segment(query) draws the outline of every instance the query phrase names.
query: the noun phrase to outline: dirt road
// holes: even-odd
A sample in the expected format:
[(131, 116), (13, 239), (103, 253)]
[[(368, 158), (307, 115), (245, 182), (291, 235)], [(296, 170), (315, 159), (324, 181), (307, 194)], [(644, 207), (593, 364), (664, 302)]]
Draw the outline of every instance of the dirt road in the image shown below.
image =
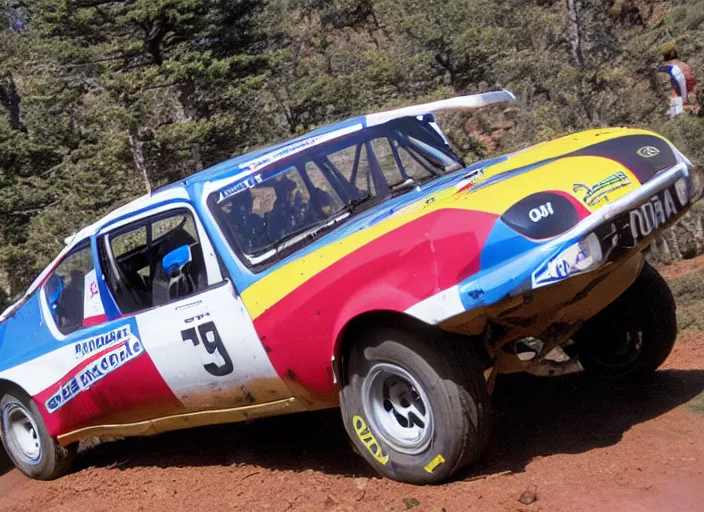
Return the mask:
[[(0, 511), (100, 511), (119, 512), (155, 510), (164, 512), (237, 510), (242, 511), (447, 511), (699, 511), (704, 510), (704, 333), (684, 330), (673, 354), (651, 383), (635, 386), (595, 384), (579, 376), (551, 380), (514, 375), (500, 380), (494, 401), (495, 438), (485, 462), (442, 486), (414, 487), (378, 478), (350, 448), (337, 411), (284, 417), (244, 424), (196, 429), (149, 438), (114, 441), (87, 448), (79, 455), (77, 471), (59, 480), (47, 483), (29, 480), (6, 464), (0, 470)], [(689, 273), (702, 266), (689, 262), (681, 270)], [(666, 275), (673, 279), (678, 273), (677, 268), (667, 268)]]

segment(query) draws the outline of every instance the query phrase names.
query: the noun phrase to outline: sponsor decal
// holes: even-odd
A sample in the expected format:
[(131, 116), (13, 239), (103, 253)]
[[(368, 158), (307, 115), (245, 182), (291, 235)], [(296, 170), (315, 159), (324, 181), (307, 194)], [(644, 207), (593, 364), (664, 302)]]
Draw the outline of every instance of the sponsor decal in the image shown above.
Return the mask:
[(46, 401), (45, 405), (49, 413), (54, 413), (82, 392), (88, 389), (94, 384), (113, 371), (140, 356), (144, 351), (141, 341), (134, 336), (130, 336), (123, 344), (107, 352), (83, 369), (69, 381), (61, 385), (59, 389)]
[[(358, 131), (363, 129), (363, 125), (359, 123), (322, 135), (310, 137), (300, 141), (292, 143), (239, 165), (238, 169), (243, 172), (236, 175), (250, 174), (278, 161), (300, 152), (306, 149)], [(221, 190), (218, 201), (218, 204), (226, 199), (226, 198), (244, 190), (251, 188), (257, 184), (262, 182), (263, 178), (259, 175), (254, 177), (251, 176), (242, 181), (238, 181), (233, 185)]]
[(548, 203), (543, 204), (538, 207), (534, 208), (529, 211), (529, 217), (532, 222), (535, 223), (539, 222), (542, 219), (554, 214), (553, 208), (550, 202), (546, 202)]
[(467, 293), (471, 298), (476, 300), (483, 296), (485, 293), (483, 289), (473, 289), (475, 290), (471, 290)]
[(637, 154), (642, 157), (645, 158), (651, 158), (658, 155), (660, 152), (660, 150), (653, 146), (644, 146), (637, 150)]
[(228, 198), (242, 191), (250, 189), (259, 184), (263, 183), (263, 179), (261, 174), (256, 174), (234, 184), (229, 187), (222, 190), (220, 192), (218, 200), (218, 204), (222, 202)]
[(105, 348), (116, 344), (123, 341), (131, 335), (131, 330), (129, 325), (125, 325), (103, 334), (84, 340), (78, 342), (74, 344), (75, 358), (79, 360), (84, 359), (98, 351)]
[(455, 185), (456, 189), (459, 191), (463, 191), (468, 189), (475, 185), (483, 178), (484, 174), (484, 169), (480, 168), (472, 171), (465, 175), (462, 180)]
[(253, 172), (265, 166), (310, 147), (316, 145), (319, 141), (318, 137), (310, 137), (310, 138), (285, 146), (284, 147), (241, 165), (240, 169), (246, 169)]
[(591, 186), (579, 183), (573, 185), (573, 191), (577, 193), (583, 190), (585, 193), (582, 199), (589, 207), (593, 206), (603, 200), (608, 201), (608, 194), (616, 190), (629, 185), (632, 183), (629, 177), (622, 170), (609, 176), (605, 179)]
[(97, 283), (94, 281), (92, 282), (91, 282), (89, 286), (90, 298), (93, 299), (99, 292)]
[(97, 274), (95, 269), (93, 269), (84, 276), (84, 292), (83, 303), (84, 307), (83, 311), (84, 315), (84, 325), (88, 325), (98, 323), (104, 319), (105, 312), (100, 295), (97, 279)]
[(536, 288), (558, 282), (570, 277), (590, 270), (598, 266), (603, 259), (603, 253), (597, 236), (592, 233), (582, 240), (570, 246), (555, 256), (549, 259), (534, 272), (531, 277), (533, 288)]
[(629, 222), (631, 235), (633, 238), (634, 245), (639, 240), (648, 236), (656, 230), (669, 222), (687, 203), (686, 188), (686, 183), (684, 191), (681, 187), (674, 186), (674, 194), (671, 189), (667, 189), (653, 196), (645, 203), (639, 207), (629, 212)]
[(254, 172), (268, 165), (311, 147), (360, 130), (364, 127), (360, 123), (322, 135), (310, 137), (300, 141), (289, 144), (255, 159), (249, 161), (240, 165), (239, 168), (247, 171)]
[(573, 255), (561, 255), (552, 260), (548, 261), (545, 269), (541, 272), (536, 274), (533, 280), (533, 286), (536, 287), (553, 283), (567, 278), (570, 274), (571, 268), (576, 265), (579, 261), (583, 261), (587, 256), (584, 251), (580, 251)]
[(354, 429), (361, 442), (363, 443), (371, 455), (379, 462), (383, 465), (387, 464), (389, 457), (383, 454), (380, 444), (376, 440), (363, 418), (358, 415), (355, 415), (352, 420)]
[(424, 468), (426, 472), (431, 473), (440, 465), (444, 464), (446, 462), (443, 456), (442, 455), (438, 455), (432, 459)]
[(202, 300), (197, 300), (199, 301), (178, 306), (174, 310), (178, 312), (198, 306), (202, 304)]

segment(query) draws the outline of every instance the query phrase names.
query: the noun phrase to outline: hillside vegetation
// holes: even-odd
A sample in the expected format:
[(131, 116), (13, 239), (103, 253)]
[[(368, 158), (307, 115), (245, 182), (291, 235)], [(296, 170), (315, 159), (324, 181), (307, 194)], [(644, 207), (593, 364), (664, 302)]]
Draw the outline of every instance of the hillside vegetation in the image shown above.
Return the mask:
[[(668, 121), (668, 79), (656, 71), (663, 43), (675, 39), (681, 57), (704, 75), (704, 1), (591, 0), (0, 0), (0, 305), (17, 296), (62, 247), (64, 238), (119, 204), (234, 155), (302, 133), (324, 123), (387, 107), (504, 87), (516, 92), (520, 101), (505, 110), (488, 110), (477, 115), (447, 114), (442, 119), (452, 141), (469, 160), (518, 148), (584, 128), (612, 125), (648, 126), (672, 138), (688, 156), (704, 162), (704, 117), (689, 115)], [(701, 218), (694, 214), (656, 253), (665, 260), (704, 251)]]

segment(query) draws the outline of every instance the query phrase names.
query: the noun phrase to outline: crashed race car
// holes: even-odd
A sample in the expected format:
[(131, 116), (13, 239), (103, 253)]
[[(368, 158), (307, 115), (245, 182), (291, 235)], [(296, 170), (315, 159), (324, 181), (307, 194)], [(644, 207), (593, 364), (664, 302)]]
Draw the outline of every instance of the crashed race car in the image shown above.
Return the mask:
[(515, 99), (508, 91), (495, 91), (368, 115), (316, 130), (302, 137), (229, 160), (125, 205), (68, 239), (65, 249), (36, 279), (22, 299), (0, 316), (0, 401), (3, 445), (18, 468), (31, 477), (49, 480), (67, 472), (81, 439), (93, 436), (129, 436), (341, 406), (342, 420), (354, 447), (379, 473), (396, 480), (420, 484), (439, 482), (483, 455), (490, 438), (490, 395), (498, 374), (524, 372), (547, 376), (583, 371), (602, 378), (633, 378), (653, 373), (670, 353), (677, 335), (675, 305), (666, 283), (642, 255), (655, 236), (680, 218), (703, 193), (699, 171), (667, 140), (651, 132), (619, 128), (588, 131), (466, 166), (435, 123), (435, 111), (472, 108)]

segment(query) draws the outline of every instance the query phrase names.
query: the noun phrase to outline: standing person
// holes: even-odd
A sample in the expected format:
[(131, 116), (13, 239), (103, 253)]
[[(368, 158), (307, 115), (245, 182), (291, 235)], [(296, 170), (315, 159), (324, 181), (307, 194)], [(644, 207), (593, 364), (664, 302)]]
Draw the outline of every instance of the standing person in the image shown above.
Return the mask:
[(693, 93), (694, 89), (700, 81), (696, 76), (694, 70), (686, 63), (680, 60), (678, 54), (675, 43), (676, 42), (672, 41), (663, 47), (662, 52), (664, 63), (657, 69), (668, 74), (673, 88), (671, 99), (670, 117), (674, 117), (682, 113), (686, 110), (697, 110), (696, 100), (692, 103), (689, 102), (689, 94)]

